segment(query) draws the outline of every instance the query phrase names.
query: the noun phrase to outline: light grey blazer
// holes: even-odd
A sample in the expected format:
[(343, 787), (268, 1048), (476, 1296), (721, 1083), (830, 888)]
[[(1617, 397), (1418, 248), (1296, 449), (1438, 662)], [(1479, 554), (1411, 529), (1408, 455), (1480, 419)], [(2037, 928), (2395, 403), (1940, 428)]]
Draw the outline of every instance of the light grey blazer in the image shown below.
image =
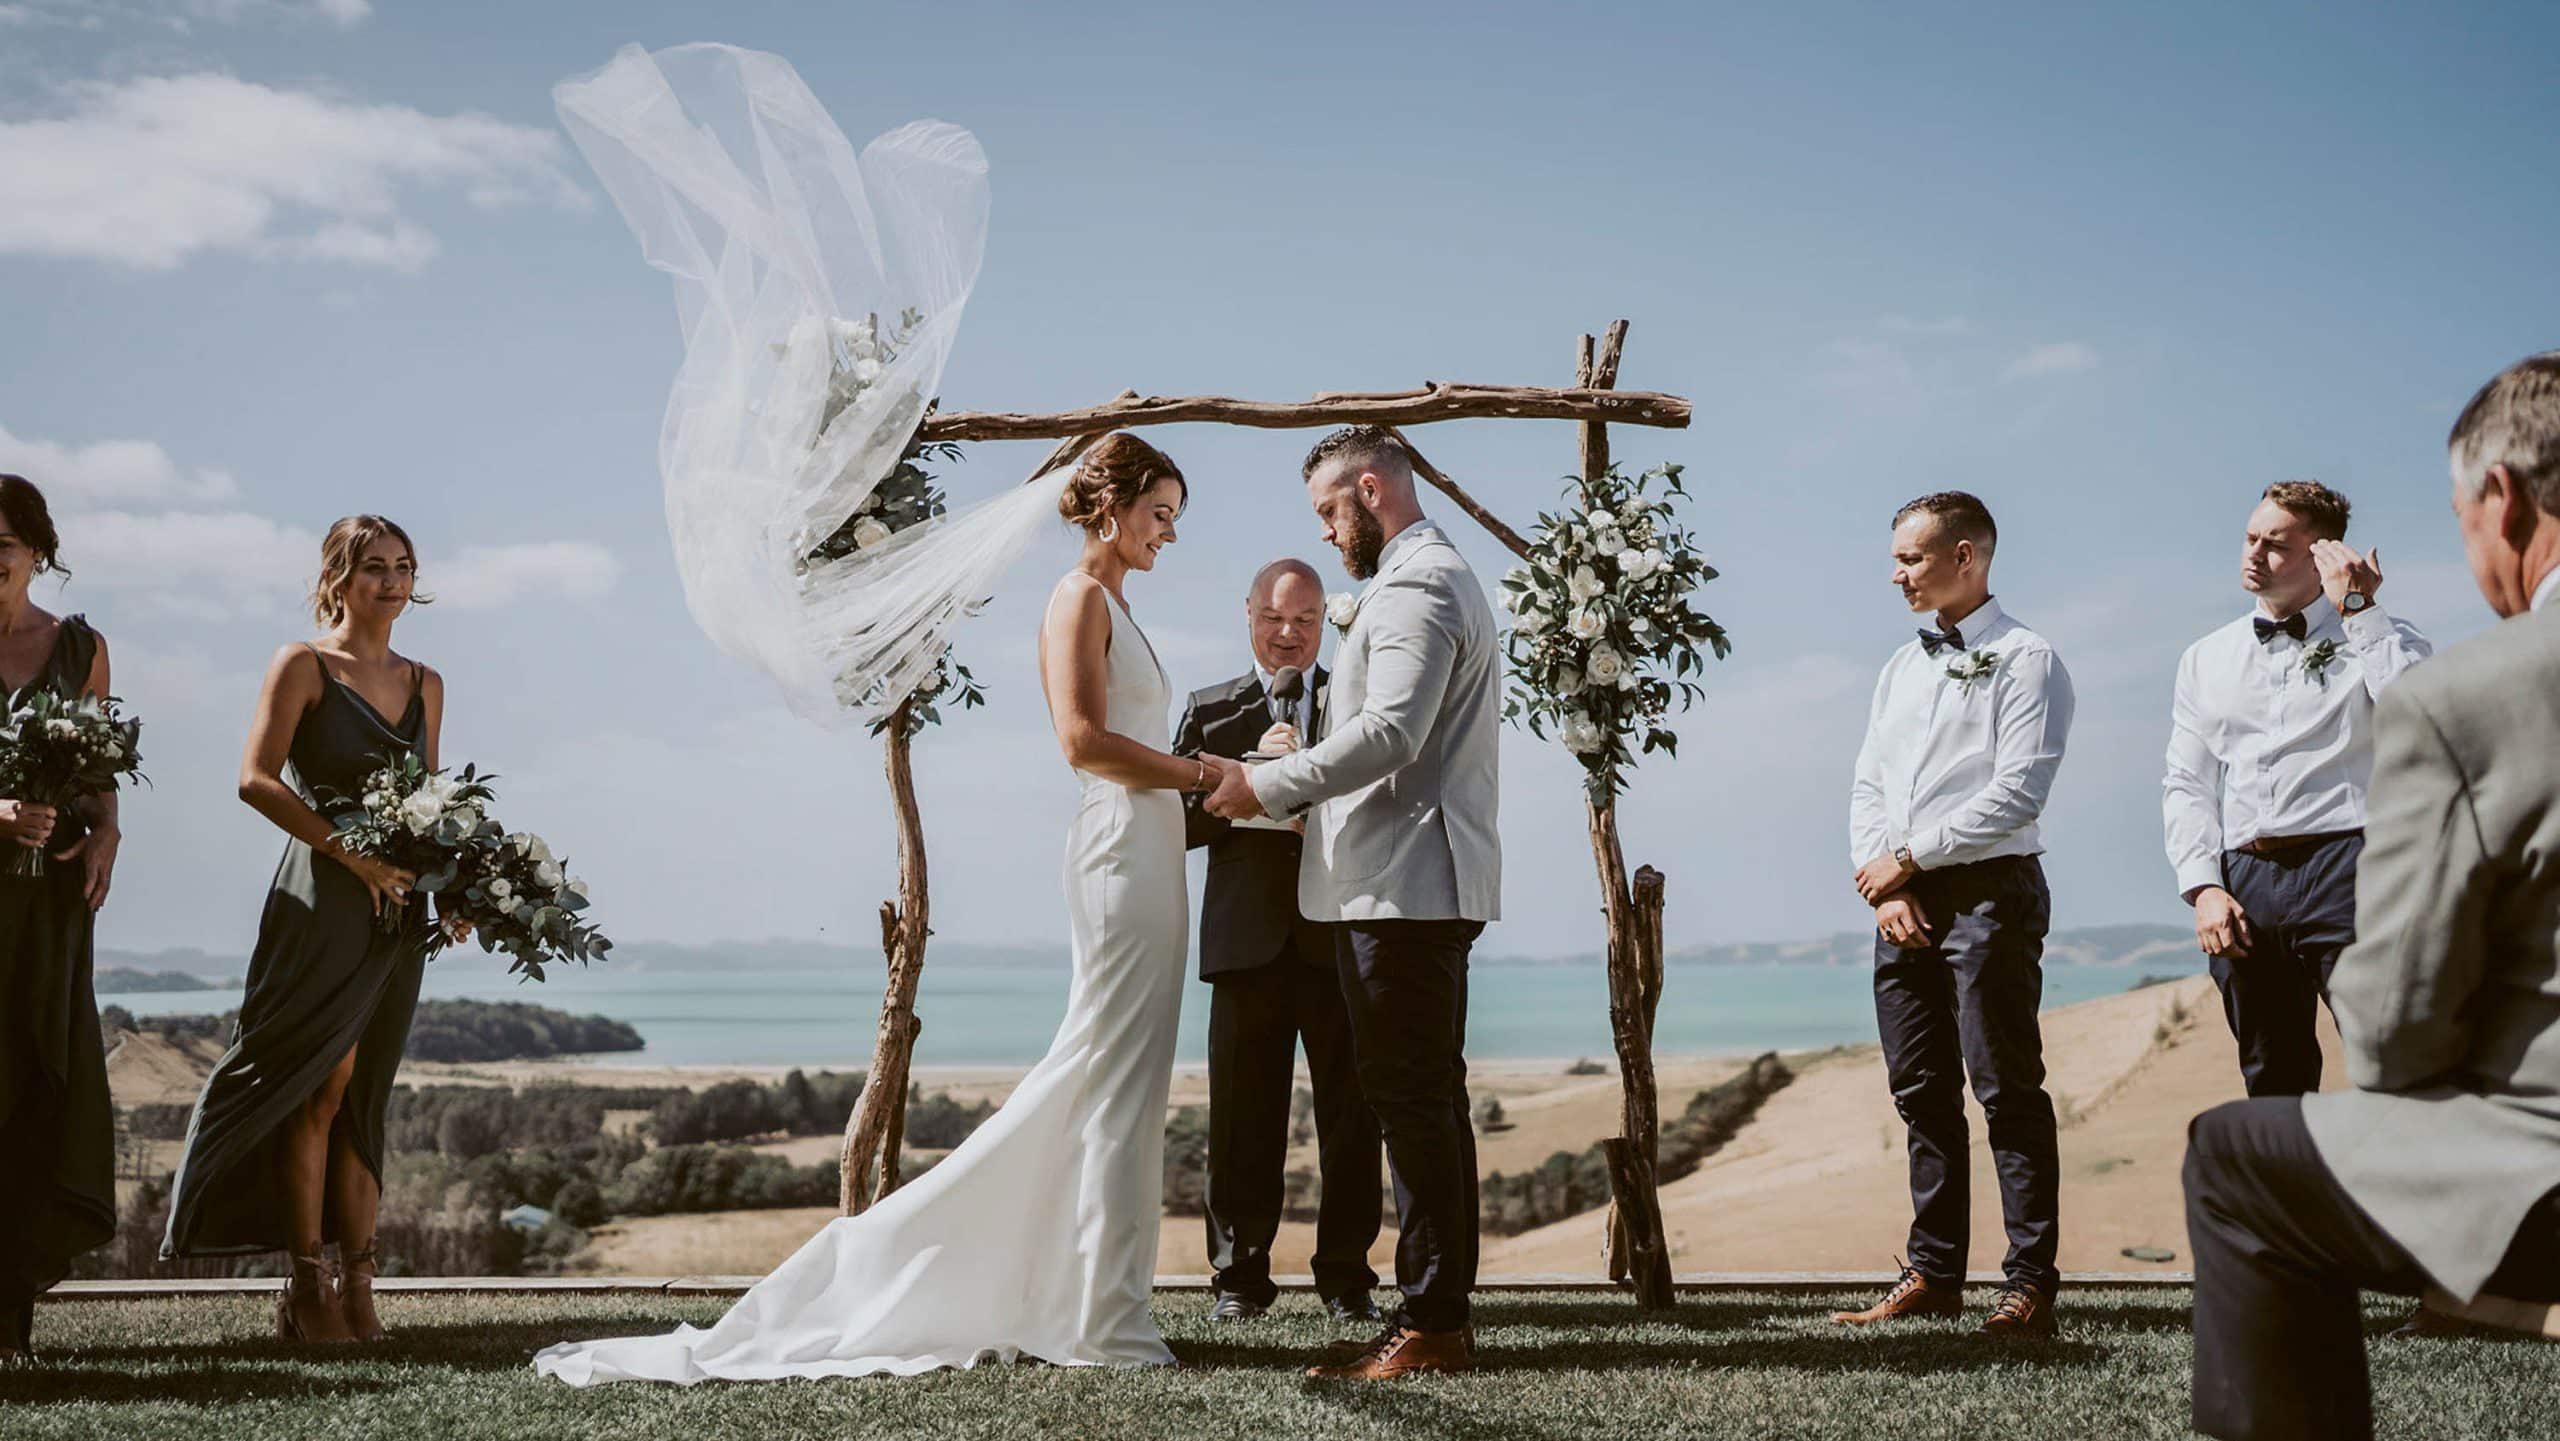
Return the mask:
[(1260, 803), (1272, 816), (1291, 816), (1313, 805), (1298, 881), (1301, 912), (1310, 920), (1498, 919), (1500, 878), (1497, 765), (1501, 674), (1494, 617), (1473, 571), (1439, 527), (1424, 520), (1399, 533), (1383, 552), (1380, 571), (1362, 592), (1332, 670), (1326, 737), (1313, 747), (1252, 768), (1250, 777)]
[(2446, 1290), (2469, 1301), (2496, 1269), (2528, 1212), (2560, 1183), (2560, 824), (2560, 605), (2546, 605), (2413, 668), (2376, 704), (2376, 753), (2356, 907), (2357, 941), (2339, 960), (2329, 987), (2354, 1090), (2305, 1098), (2304, 1117), (2321, 1157), (2352, 1198)]

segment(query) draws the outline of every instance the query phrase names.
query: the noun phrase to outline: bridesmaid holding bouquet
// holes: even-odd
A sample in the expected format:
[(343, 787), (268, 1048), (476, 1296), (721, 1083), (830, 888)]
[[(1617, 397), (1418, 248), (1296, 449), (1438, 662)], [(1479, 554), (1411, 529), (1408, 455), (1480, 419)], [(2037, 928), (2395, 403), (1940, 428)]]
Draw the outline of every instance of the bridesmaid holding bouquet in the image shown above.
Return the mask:
[[(120, 838), (115, 794), (111, 790), (65, 807), (0, 796), (0, 847), (14, 854), (37, 849), (50, 858), (40, 874), (24, 875), (19, 866), (0, 866), (0, 1155), (8, 1165), (0, 1186), (0, 1363), (21, 1360), (31, 1353), (34, 1300), (66, 1275), (72, 1258), (112, 1239), (116, 1224), (113, 1172), (114, 1123), (93, 989), (93, 919), (109, 888)], [(0, 475), (0, 713), (15, 710), (42, 690), (64, 700), (107, 694), (110, 664), (103, 638), (79, 616), (58, 618), (32, 604), (29, 587), (39, 574), (63, 574), (55, 526), (39, 488), (18, 475)]]
[(411, 1025), (432, 927), (413, 873), (344, 849), (320, 808), (331, 797), (357, 797), (370, 773), (404, 751), (436, 767), (445, 689), (436, 671), (392, 651), (392, 627), (407, 607), (431, 599), (415, 591), (418, 565), (408, 534), (386, 518), (364, 514), (339, 520), (327, 534), (312, 602), (321, 638), (280, 648), (269, 667), (243, 758), (239, 795), (288, 836), (261, 919), (233, 1043), (209, 1078), (192, 1119), (173, 1191), (163, 1258), (287, 1251), (291, 1277), (275, 1312), (280, 1336), (312, 1342), (384, 1339), (372, 1295), (387, 1102)]

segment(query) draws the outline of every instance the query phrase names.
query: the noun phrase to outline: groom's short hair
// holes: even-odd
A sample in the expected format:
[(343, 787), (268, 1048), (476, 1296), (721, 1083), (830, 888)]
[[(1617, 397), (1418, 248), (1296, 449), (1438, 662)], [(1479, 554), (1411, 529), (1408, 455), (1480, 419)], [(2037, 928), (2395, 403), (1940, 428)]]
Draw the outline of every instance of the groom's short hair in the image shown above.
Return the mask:
[(1311, 480), (1318, 468), (1338, 460), (1352, 464), (1356, 470), (1374, 473), (1386, 479), (1410, 482), (1413, 473), (1408, 452), (1385, 427), (1374, 425), (1348, 425), (1327, 434), (1310, 449), (1302, 465), (1302, 480)]
[(2262, 500), (2269, 501), (2303, 521), (2317, 537), (2343, 541), (2349, 526), (2353, 506), (2344, 495), (2315, 480), (2284, 480), (2268, 486), (2262, 495)]

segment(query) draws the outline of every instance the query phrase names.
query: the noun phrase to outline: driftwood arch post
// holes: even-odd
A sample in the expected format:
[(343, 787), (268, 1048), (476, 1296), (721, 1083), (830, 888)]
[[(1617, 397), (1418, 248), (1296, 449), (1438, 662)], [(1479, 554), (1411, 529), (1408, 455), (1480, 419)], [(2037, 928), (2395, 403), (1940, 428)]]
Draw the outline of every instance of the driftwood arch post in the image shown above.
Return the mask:
[[(1131, 392), (1098, 407), (1050, 414), (963, 412), (930, 414), (918, 429), (918, 443), (1029, 439), (1062, 441), (1035, 477), (1114, 430), (1173, 423), (1221, 423), (1272, 430), (1368, 423), (1393, 428), (1458, 419), (1549, 419), (1579, 422), (1581, 474), (1595, 480), (1609, 468), (1609, 423), (1678, 429), (1689, 425), (1691, 404), (1680, 396), (1615, 388), (1628, 322), (1619, 319), (1599, 338), (1581, 336), (1573, 388), (1433, 383), (1403, 392), (1329, 392), (1298, 402), (1256, 402), (1217, 396), (1141, 397)], [(1663, 877), (1649, 866), (1629, 877), (1619, 840), (1614, 804), (1588, 803), (1587, 823), (1602, 892), (1610, 1012), (1623, 1089), (1621, 1135), (1605, 1141), (1613, 1197), (1607, 1256), (1611, 1277), (1632, 1282), (1641, 1305), (1659, 1309), (1671, 1305), (1671, 1270), (1654, 1180), (1660, 1116), (1650, 1039), (1662, 986)], [(927, 933), (925, 857), (902, 725), (890, 726), (886, 760), (900, 843), (900, 898), (882, 906), (883, 946), (889, 981), (866, 1087), (848, 1124), (843, 1159), (843, 1205), (850, 1215), (898, 1185), (898, 1147), (914, 1042), (921, 1028), (913, 1008)], [(1418, 473), (1516, 555), (1529, 554), (1523, 537), (1428, 460), (1398, 429)]]

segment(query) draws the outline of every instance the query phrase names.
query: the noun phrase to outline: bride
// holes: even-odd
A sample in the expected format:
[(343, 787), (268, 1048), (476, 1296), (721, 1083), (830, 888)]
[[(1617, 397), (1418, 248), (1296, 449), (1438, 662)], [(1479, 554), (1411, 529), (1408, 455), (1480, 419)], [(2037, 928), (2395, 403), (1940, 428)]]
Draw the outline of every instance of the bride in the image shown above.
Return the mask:
[(1065, 479), (1057, 510), (1086, 533), (1080, 561), (1055, 587), (1039, 635), (1040, 672), (1055, 734), (1083, 792), (1061, 868), (1074, 957), (1067, 1013), (1050, 1049), (996, 1113), (943, 1161), (863, 1214), (833, 1220), (708, 1330), (555, 1345), (535, 1357), (536, 1370), (575, 1385), (630, 1379), (689, 1382), (918, 1372), (1028, 1356), (1059, 1364), (1171, 1365), (1149, 1307), (1161, 1212), (1163, 1127), (1188, 942), (1181, 792), (1214, 789), (1224, 762), (1169, 754), (1167, 679), (1120, 593), (1130, 571), (1151, 571), (1188, 498), (1176, 466), (1149, 443), (1121, 432), (1096, 443)]

